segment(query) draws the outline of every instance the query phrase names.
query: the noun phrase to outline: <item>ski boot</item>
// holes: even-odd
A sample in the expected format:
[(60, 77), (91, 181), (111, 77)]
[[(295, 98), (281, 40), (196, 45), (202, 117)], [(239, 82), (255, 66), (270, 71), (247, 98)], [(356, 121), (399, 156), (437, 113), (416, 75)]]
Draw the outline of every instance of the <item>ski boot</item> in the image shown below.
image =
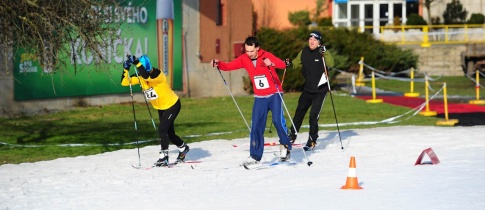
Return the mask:
[(169, 161), (168, 150), (163, 150), (161, 151), (160, 152), (160, 156), (156, 163), (153, 164), (157, 167), (160, 167), (169, 166)]
[(292, 151), (288, 149), (288, 145), (280, 145), (280, 161), (284, 162), (285, 161), (289, 160), (290, 156), (290, 151)]
[(290, 142), (292, 145), (295, 141), (297, 137), (297, 135), (292, 133), (291, 132), (288, 136), (290, 140)]
[(177, 163), (184, 162), (186, 155), (190, 150), (189, 146), (184, 143), (181, 147), (177, 148), (179, 149), (179, 154), (176, 161)]
[(309, 151), (313, 150), (316, 145), (317, 145), (316, 141), (315, 141), (310, 138), (309, 138), (306, 144), (303, 148), (305, 151)]
[(250, 169), (256, 167), (260, 164), (260, 161), (259, 161), (255, 159), (251, 156), (249, 156), (243, 163), (243, 167), (247, 169)]

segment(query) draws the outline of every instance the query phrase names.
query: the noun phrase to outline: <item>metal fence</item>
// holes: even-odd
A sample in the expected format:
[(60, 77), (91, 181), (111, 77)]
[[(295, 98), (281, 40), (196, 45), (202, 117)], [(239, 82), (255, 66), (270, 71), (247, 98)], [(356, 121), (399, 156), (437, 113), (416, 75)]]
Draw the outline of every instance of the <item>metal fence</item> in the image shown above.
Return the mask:
[(431, 44), (451, 44), (480, 43), (485, 43), (485, 25), (434, 25), (432, 26), (386, 26), (380, 27), (380, 33), (377, 38), (385, 42), (391, 42), (397, 44), (421, 44), (423, 47)]
[[(485, 43), (485, 24), (463, 24), (459, 25), (454, 25), (410, 26), (382, 26), (377, 29), (373, 26), (356, 27), (352, 28), (361, 32), (374, 34), (375, 38), (388, 43), (394, 43), (400, 45), (414, 45), (418, 44), (424, 47), (429, 46), (432, 44), (455, 44), (478, 43)], [(376, 33), (372, 31), (379, 31)]]

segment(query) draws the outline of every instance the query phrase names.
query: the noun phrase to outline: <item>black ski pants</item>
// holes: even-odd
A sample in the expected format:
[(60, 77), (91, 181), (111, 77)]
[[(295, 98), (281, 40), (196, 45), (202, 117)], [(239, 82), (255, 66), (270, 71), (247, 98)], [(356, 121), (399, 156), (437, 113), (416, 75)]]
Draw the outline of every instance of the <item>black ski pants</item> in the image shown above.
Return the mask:
[(302, 124), (304, 118), (309, 108), (311, 107), (309, 115), (309, 124), (310, 128), (309, 133), (309, 139), (316, 141), (318, 137), (318, 123), (320, 112), (328, 92), (320, 93), (310, 93), (306, 91), (303, 91), (300, 96), (298, 102), (294, 117), (293, 116), (293, 121), (295, 128), (292, 125), (291, 129), (291, 133), (294, 134), (299, 131)]
[(169, 142), (171, 142), (178, 147), (183, 146), (184, 142), (179, 136), (175, 134), (174, 123), (175, 120), (179, 113), (181, 109), (181, 105), (180, 98), (173, 106), (168, 109), (164, 110), (158, 110), (159, 120), (160, 121), (159, 130), (161, 145), (161, 149), (164, 150), (168, 150), (169, 146)]

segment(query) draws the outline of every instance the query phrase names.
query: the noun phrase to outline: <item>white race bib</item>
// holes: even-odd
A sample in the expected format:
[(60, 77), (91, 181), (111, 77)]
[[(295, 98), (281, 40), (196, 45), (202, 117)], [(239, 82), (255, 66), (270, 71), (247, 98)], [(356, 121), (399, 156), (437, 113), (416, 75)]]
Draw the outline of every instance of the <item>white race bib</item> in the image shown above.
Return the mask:
[(264, 89), (269, 88), (269, 84), (267, 79), (265, 75), (262, 75), (258, 76), (254, 76), (253, 82), (254, 82), (256, 89)]
[(154, 100), (158, 98), (158, 95), (153, 88), (153, 87), (147, 90), (144, 90), (144, 92), (146, 99), (150, 100)]

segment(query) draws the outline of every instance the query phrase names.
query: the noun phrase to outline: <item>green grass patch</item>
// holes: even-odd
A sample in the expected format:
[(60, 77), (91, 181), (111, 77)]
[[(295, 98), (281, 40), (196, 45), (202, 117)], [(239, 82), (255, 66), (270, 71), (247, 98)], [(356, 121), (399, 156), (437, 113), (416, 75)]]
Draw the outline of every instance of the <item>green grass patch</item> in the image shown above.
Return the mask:
[[(15, 118), (0, 118), (0, 125), (2, 132), (0, 139), (0, 164), (31, 162), (50, 160), (63, 157), (71, 157), (91, 155), (123, 149), (137, 148), (136, 140), (145, 141), (140, 147), (151, 145), (159, 145), (157, 129), (153, 127), (152, 118), (158, 127), (158, 112), (144, 103), (135, 104), (137, 132), (134, 127), (134, 117), (131, 103), (102, 106), (80, 108), (38, 116), (26, 116)], [(182, 109), (175, 123), (176, 133), (189, 143), (215, 139), (225, 139), (246, 138), (250, 135), (248, 128), (241, 116), (231, 97), (215, 97), (213, 98), (181, 98)], [(416, 125), (423, 126), (432, 126), (436, 124), (437, 118), (417, 115), (410, 118), (405, 117), (398, 119), (402, 121), (393, 124), (357, 125), (346, 126), (345, 123), (359, 122), (380, 121), (406, 113), (409, 108), (382, 103), (376, 104), (370, 104), (365, 101), (350, 96), (343, 92), (334, 92), (331, 97), (327, 97), (318, 123), (331, 125), (320, 129), (332, 132), (337, 130), (335, 117), (332, 102), (335, 108), (337, 118), (341, 130), (390, 126)], [(446, 77), (439, 81), (447, 81), (449, 94), (474, 96), (474, 85), (463, 77)], [(403, 92), (409, 92), (409, 83), (389, 80), (377, 80), (377, 87), (381, 89)], [(242, 96), (235, 98), (247, 122), (251, 124), (251, 114), (254, 96)], [(300, 93), (286, 93), (284, 96), (285, 104), (293, 116)], [(423, 92), (424, 85), (420, 83), (415, 83), (416, 92)], [(266, 137), (276, 137), (276, 132), (266, 132)], [(285, 111), (288, 128), (292, 124)], [(267, 128), (270, 128), (271, 112), (268, 117)], [(308, 112), (303, 124), (308, 125)], [(308, 128), (302, 128), (299, 132), (308, 132)], [(439, 89), (439, 85), (434, 85), (435, 90)]]

